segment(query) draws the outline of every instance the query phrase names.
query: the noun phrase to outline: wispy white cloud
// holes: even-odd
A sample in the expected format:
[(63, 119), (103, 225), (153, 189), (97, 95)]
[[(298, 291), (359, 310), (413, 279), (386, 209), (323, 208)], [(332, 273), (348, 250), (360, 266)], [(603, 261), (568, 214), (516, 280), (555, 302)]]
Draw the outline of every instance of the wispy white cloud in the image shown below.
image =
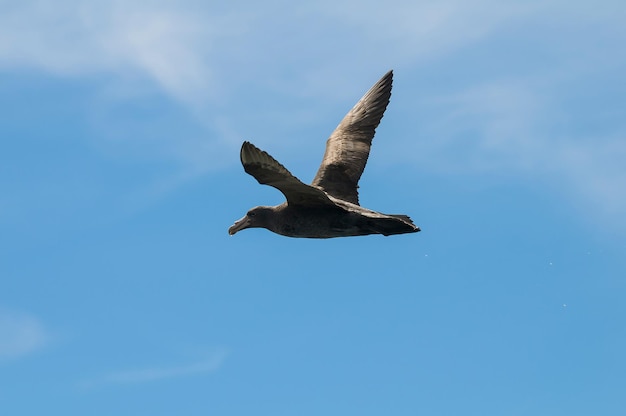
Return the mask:
[(129, 370), (124, 370), (110, 373), (94, 379), (82, 382), (78, 385), (82, 388), (92, 388), (104, 385), (117, 384), (134, 384), (158, 381), (168, 379), (180, 378), (195, 375), (209, 373), (216, 371), (221, 367), (227, 355), (226, 351), (222, 349), (212, 353), (207, 357), (190, 363), (170, 366), (158, 366), (146, 368)]
[(9, 68), (27, 67), (65, 76), (83, 76), (93, 74), (110, 74), (129, 84), (138, 84), (147, 78), (168, 94), (193, 106), (209, 101), (219, 108), (227, 107), (234, 94), (250, 88), (293, 96), (303, 95), (320, 96), (353, 94), (352, 88), (373, 75), (368, 69), (348, 79), (344, 76), (358, 68), (374, 68), (380, 63), (380, 70), (445, 56), (465, 46), (487, 39), (512, 26), (532, 30), (539, 23), (547, 21), (567, 27), (585, 22), (604, 29), (620, 26), (611, 7), (581, 7), (557, 0), (504, 3), (493, 0), (393, 1), (382, 6), (379, 2), (341, 1), (323, 1), (286, 7), (282, 1), (262, 3), (236, 1), (222, 6), (202, 5), (192, 0), (176, 2), (148, 0), (139, 2), (62, 0), (53, 4), (44, 1), (26, 0), (0, 7), (0, 67)]
[(42, 348), (46, 345), (50, 338), (43, 325), (37, 318), (27, 314), (4, 310), (0, 309), (0, 360), (5, 359), (15, 359), (32, 353)]
[(200, 17), (191, 10), (181, 7), (172, 7), (163, 2), (85, 2), (78, 0), (65, 0), (53, 3), (42, 1), (26, 1), (0, 7), (0, 68), (23, 67), (38, 69), (62, 76), (85, 76), (107, 73), (141, 82), (141, 78), (148, 78), (177, 99), (190, 100), (209, 92), (213, 82), (209, 56), (217, 33), (223, 36), (231, 29), (209, 15)]
[(373, 60), (386, 63), (380, 69), (387, 69), (389, 63), (409, 62), (426, 55), (438, 55), (486, 36), (508, 20), (521, 17), (526, 8), (479, 0), (469, 3), (457, 0), (416, 2), (401, 0), (381, 8), (379, 3), (347, 1), (335, 2), (324, 1), (287, 7), (281, 2), (239, 4), (234, 1), (229, 7), (199, 6), (196, 1), (85, 2), (78, 0), (62, 0), (53, 4), (43, 1), (27, 0), (0, 7), (0, 68), (28, 67), (64, 76), (82, 76), (96, 74), (110, 74), (137, 82), (144, 78), (150, 79), (167, 93), (193, 105), (208, 99), (221, 103), (240, 88), (254, 85), (281, 90), (290, 94), (320, 94), (320, 83), (326, 87), (323, 91), (336, 91), (345, 81), (341, 68), (348, 72), (361, 65), (372, 66)]

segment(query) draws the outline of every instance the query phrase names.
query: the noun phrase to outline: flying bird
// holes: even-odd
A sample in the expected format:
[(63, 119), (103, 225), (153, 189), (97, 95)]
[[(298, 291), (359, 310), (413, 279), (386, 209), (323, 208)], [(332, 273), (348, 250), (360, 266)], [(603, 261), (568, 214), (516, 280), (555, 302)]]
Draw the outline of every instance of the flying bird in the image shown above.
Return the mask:
[(393, 215), (380, 213), (360, 206), (357, 193), (358, 183), (367, 162), (373, 137), (389, 102), (391, 94), (393, 72), (389, 71), (364, 95), (342, 120), (327, 141), (325, 153), (320, 167), (310, 186), (303, 183), (271, 156), (246, 140), (241, 147), (240, 158), (245, 171), (252, 176), (261, 184), (269, 185), (281, 191), (286, 198), (286, 202), (276, 206), (258, 206), (250, 209), (244, 217), (233, 224), (228, 231), (230, 235), (247, 228), (265, 228), (282, 236), (308, 238), (325, 238), (379, 234), (386, 236), (421, 231), (407, 215), (397, 214)]

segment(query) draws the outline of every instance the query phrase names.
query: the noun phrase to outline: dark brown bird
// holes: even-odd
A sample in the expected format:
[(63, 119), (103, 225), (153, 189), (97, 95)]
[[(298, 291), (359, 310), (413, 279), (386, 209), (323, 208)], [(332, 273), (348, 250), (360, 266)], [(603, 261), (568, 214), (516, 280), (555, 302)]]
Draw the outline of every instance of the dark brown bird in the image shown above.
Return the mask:
[(407, 215), (390, 215), (377, 212), (361, 207), (358, 200), (358, 183), (367, 162), (373, 137), (390, 99), (393, 73), (389, 71), (362, 97), (343, 119), (328, 139), (322, 163), (311, 185), (304, 184), (271, 156), (247, 141), (243, 143), (240, 154), (241, 161), (245, 171), (256, 179), (261, 184), (266, 184), (276, 188), (284, 194), (288, 201), (276, 206), (258, 206), (250, 210), (228, 230), (230, 236), (245, 228), (265, 228), (283, 236), (309, 238), (326, 238), (375, 234), (390, 235), (416, 232), (421, 231)]

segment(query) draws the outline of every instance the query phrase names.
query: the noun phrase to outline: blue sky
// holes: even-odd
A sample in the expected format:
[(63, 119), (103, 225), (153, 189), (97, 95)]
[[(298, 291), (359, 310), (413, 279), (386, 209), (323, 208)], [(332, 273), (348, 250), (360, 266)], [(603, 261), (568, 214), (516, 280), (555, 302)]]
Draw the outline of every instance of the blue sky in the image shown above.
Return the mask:
[[(625, 28), (626, 6), (622, 1), (393, 1), (389, 2), (319, 1), (311, 3), (234, 1), (220, 5), (194, 1), (25, 1), (0, 3), (0, 411), (12, 415), (253, 415), (626, 415), (626, 305), (626, 82)], [(322, 158), (326, 138), (359, 97), (390, 68), (395, 70), (393, 97), (376, 135), (360, 189), (361, 205), (384, 212), (409, 214), (423, 232), (386, 238), (378, 236), (317, 241), (282, 238), (265, 230), (247, 230), (229, 238), (226, 229), (252, 206), (281, 203), (282, 194), (244, 174), (237, 155), (244, 139), (269, 152), (303, 181), (311, 181)]]

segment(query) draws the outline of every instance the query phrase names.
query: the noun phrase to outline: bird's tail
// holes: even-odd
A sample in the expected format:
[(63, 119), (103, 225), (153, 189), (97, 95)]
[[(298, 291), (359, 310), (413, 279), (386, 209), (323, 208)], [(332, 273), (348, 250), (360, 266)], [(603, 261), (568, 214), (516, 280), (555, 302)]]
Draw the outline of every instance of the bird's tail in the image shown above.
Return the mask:
[(387, 236), (397, 234), (411, 233), (420, 231), (419, 227), (415, 226), (409, 216), (401, 214), (392, 214), (388, 216), (393, 218), (378, 219), (372, 223), (372, 227), (375, 232)]

